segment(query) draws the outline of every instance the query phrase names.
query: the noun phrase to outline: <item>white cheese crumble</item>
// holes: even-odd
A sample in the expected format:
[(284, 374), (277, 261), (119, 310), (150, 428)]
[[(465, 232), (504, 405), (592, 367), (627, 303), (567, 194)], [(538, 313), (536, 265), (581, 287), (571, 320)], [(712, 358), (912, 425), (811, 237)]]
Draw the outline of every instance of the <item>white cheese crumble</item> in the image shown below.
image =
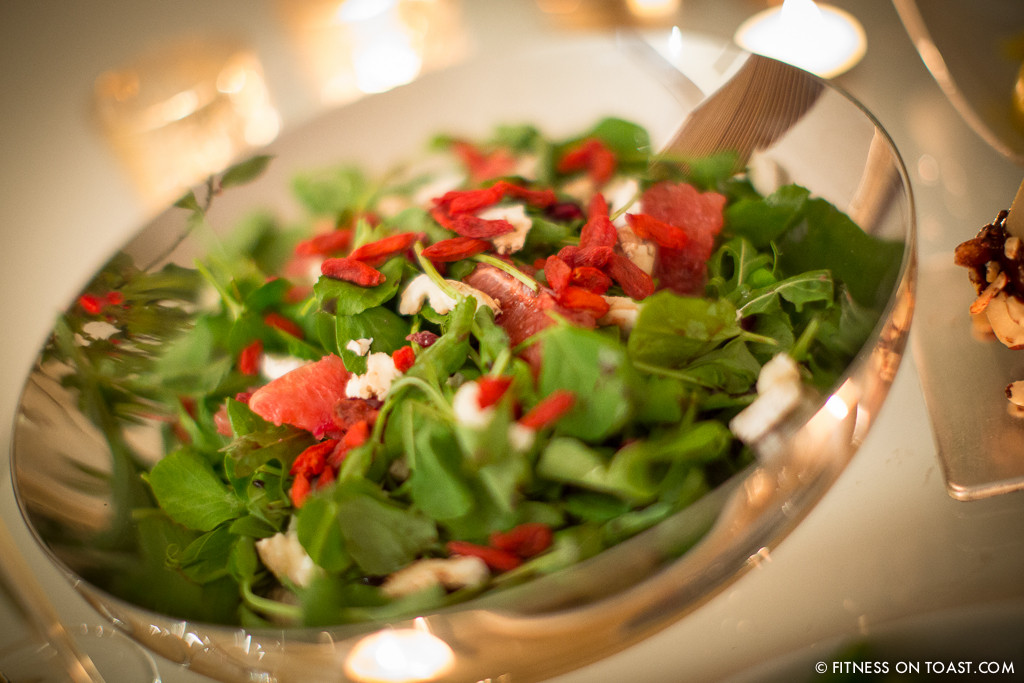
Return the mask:
[(653, 272), (656, 255), (656, 247), (652, 241), (643, 239), (636, 235), (632, 228), (627, 225), (617, 226), (618, 239), (624, 255), (639, 268), (649, 275)]
[(765, 364), (760, 371), (756, 385), (758, 396), (751, 404), (732, 419), (729, 424), (731, 431), (741, 440), (749, 444), (757, 441), (766, 434), (787, 415), (799, 405), (803, 394), (803, 389), (797, 364), (788, 354), (780, 353)]
[(367, 399), (372, 398), (383, 399), (389, 390), (392, 383), (400, 374), (389, 354), (381, 352), (377, 352), (367, 355), (367, 368), (365, 373), (350, 376), (345, 388), (345, 397)]
[(306, 364), (308, 362), (292, 356), (265, 353), (261, 355), (260, 364), (260, 373), (270, 380), (276, 379)]
[[(453, 397), (452, 406), (454, 415), (457, 423), (468, 428), (480, 430), (487, 428), (496, 411), (492, 405), (481, 409), (479, 402), (480, 385), (475, 381), (469, 381), (460, 385)], [(525, 451), (532, 446), (536, 432), (516, 422), (509, 424), (507, 435), (509, 443), (515, 451)]]
[(606, 296), (602, 297), (610, 304), (609, 311), (598, 320), (599, 325), (615, 325), (627, 333), (631, 331), (635, 325), (642, 305), (630, 297), (620, 296)]
[(483, 429), (488, 425), (494, 413), (493, 407), (481, 408), (479, 402), (480, 387), (478, 382), (470, 381), (462, 384), (456, 391), (453, 397), (452, 406), (454, 415), (457, 422), (464, 426), (477, 429)]
[(255, 546), (259, 557), (263, 564), (282, 582), (287, 581), (302, 587), (308, 586), (319, 570), (302, 546), (295, 531), (290, 530), (286, 533), (278, 533), (270, 537), (256, 541)]
[(409, 595), (440, 584), (447, 590), (456, 590), (467, 587), (480, 585), (487, 581), (490, 575), (488, 567), (480, 558), (472, 556), (454, 556), (449, 558), (427, 558), (419, 560), (387, 577), (381, 588), (384, 594), (393, 598)]
[(491, 241), (498, 253), (506, 255), (517, 252), (523, 248), (528, 234), (532, 226), (532, 221), (527, 214), (524, 205), (514, 204), (491, 207), (479, 213), (478, 217), (488, 220), (506, 220), (513, 226), (514, 231), (492, 238)]
[(345, 348), (359, 356), (364, 356), (368, 353), (373, 340), (372, 338), (364, 338), (360, 339), (355, 339), (351, 340), (347, 343)]
[[(412, 315), (419, 312), (424, 303), (428, 303), (438, 314), (444, 315), (451, 311), (457, 303), (455, 299), (446, 293), (425, 273), (413, 278), (402, 293), (399, 303), (398, 312), (403, 315)], [(459, 281), (451, 280), (445, 280), (446, 284), (450, 286), (455, 292), (464, 296), (471, 296), (477, 301), (477, 307), (485, 305), (493, 309), (496, 313), (500, 312), (500, 306), (497, 301), (485, 293)]]

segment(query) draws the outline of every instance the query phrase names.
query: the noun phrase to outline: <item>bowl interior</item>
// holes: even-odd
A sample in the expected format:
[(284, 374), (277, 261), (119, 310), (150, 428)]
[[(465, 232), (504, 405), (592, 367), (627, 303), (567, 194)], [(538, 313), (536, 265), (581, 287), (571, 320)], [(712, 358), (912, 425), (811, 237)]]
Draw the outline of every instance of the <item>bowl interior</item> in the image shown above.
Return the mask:
[[(883, 400), (901, 356), (913, 305), (914, 207), (901, 158), (877, 121), (851, 98), (827, 86), (811, 109), (755, 160), (761, 182), (770, 186), (796, 181), (846, 212), (868, 233), (900, 245), (900, 258), (893, 264), (871, 336), (833, 389), (762, 445), (759, 461), (687, 510), (579, 566), (461, 606), (389, 626), (427, 629), (455, 651), (450, 680), (476, 680), (512, 672), (517, 680), (534, 680), (605, 656), (680, 618), (734, 579), (793, 528), (836, 479), (863, 438)], [(297, 171), (349, 159), (379, 170), (406, 157), (437, 131), (483, 134), (498, 122), (531, 122), (553, 135), (569, 133), (611, 114), (646, 125), (656, 145), (665, 143), (703, 96), (717, 90), (749, 57), (724, 43), (699, 36), (653, 36), (649, 39), (697, 88), (678, 91), (612, 39), (578, 39), (496, 61), (460, 66), (332, 112), (285, 135), (268, 149), (276, 160), (259, 180), (220, 197), (209, 214), (212, 226), (229, 228), (256, 204), (288, 215), (288, 181)], [(110, 440), (96, 418), (108, 414), (63, 387), (60, 369), (41, 356), (24, 389), (14, 436), (12, 469), (19, 505), (39, 542), (97, 608), (153, 650), (220, 680), (251, 680), (252, 671), (271, 671), (278, 681), (316, 680), (327, 669), (335, 676), (361, 639), (385, 626), (371, 623), (324, 629), (247, 630), (175, 619), (142, 609), (96, 585), (94, 578), (131, 560), (132, 518), (116, 503), (133, 474), (122, 467), (125, 448), (142, 460), (156, 461), (162, 454), (155, 425), (115, 426), (121, 438)], [(144, 228), (122, 251), (138, 264), (189, 263), (204, 250), (200, 240), (182, 239), (182, 210), (173, 208)]]

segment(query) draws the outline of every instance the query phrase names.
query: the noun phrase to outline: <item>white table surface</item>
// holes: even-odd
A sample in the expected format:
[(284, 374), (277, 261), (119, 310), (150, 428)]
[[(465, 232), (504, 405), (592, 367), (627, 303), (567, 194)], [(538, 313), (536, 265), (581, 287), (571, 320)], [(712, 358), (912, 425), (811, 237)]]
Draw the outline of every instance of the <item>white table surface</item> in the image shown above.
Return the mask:
[[(758, 567), (683, 620), (642, 643), (588, 667), (554, 679), (560, 682), (722, 680), (798, 651), (796, 671), (809, 680), (815, 660), (829, 661), (838, 643), (888, 633), (892, 627), (912, 638), (943, 637), (953, 648), (997, 623), (1024, 632), (1024, 495), (1018, 493), (971, 503), (957, 502), (946, 493), (912, 356), (907, 354), (881, 416), (846, 472), (810, 516)], [(55, 316), (98, 265), (156, 209), (137, 196), (88, 116), (88, 94), (95, 75), (134, 56), (148, 41), (199, 26), (243, 36), (258, 52), (285, 126), (299, 125), (323, 106), (297, 76), (298, 60), (277, 22), (273, 2), (238, 0), (154, 2), (131, 0), (0, 2), (0, 297), (0, 442), (7, 443), (22, 381)], [(944, 254), (1010, 203), (1023, 171), (997, 155), (958, 116), (920, 61), (889, 1), (835, 2), (858, 15), (868, 34), (866, 59), (835, 81), (867, 106), (890, 132), (909, 169), (917, 202), (921, 256)], [(493, 50), (557, 35), (560, 30), (528, 0), (463, 0), (464, 23), (474, 32), (501, 26), (478, 50)], [(100, 623), (99, 617), (60, 579), (33, 544), (12, 501), (7, 457), (0, 476), (0, 512), (69, 623)], [(682, 28), (726, 36), (764, 4), (741, 0), (683, 0), (677, 19)], [(24, 624), (6, 617), (0, 630), (0, 652), (22, 637)], [(202, 678), (162, 661), (157, 663), (164, 681), (198, 681)], [(1016, 673), (1024, 672), (1024, 647), (1016, 660)]]

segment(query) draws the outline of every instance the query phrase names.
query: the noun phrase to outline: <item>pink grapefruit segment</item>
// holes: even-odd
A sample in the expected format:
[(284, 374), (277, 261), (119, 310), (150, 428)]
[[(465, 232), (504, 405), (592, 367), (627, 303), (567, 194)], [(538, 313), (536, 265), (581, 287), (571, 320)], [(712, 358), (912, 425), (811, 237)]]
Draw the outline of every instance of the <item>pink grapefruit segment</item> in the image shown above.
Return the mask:
[(308, 431), (318, 438), (334, 428), (333, 416), (335, 406), (345, 398), (345, 387), (350, 374), (345, 367), (341, 358), (335, 355), (327, 355), (320, 360), (295, 369), (259, 388), (251, 396), (248, 403), (250, 409), (264, 419), (277, 425), (288, 424)]
[(683, 229), (688, 237), (687, 245), (678, 249), (659, 247), (657, 255), (654, 273), (661, 286), (683, 294), (698, 294), (703, 291), (706, 269), (706, 262), (711, 256), (715, 239), (724, 223), (723, 211), (726, 201), (725, 196), (715, 192), (701, 192), (689, 184), (663, 181), (647, 188), (641, 199), (642, 211), (658, 220)]

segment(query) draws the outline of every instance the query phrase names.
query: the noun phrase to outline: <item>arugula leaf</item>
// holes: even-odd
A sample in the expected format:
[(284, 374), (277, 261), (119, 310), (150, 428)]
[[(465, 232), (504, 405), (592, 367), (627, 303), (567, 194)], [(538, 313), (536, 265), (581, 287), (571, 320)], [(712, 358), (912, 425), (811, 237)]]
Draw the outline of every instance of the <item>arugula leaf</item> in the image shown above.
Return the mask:
[(374, 287), (365, 287), (345, 281), (321, 276), (314, 286), (314, 291), (321, 309), (339, 316), (355, 315), (373, 307), (379, 306), (389, 301), (396, 294), (401, 283), (405, 259), (400, 257), (390, 259), (378, 269), (386, 277), (383, 283)]
[(222, 173), (220, 180), (220, 187), (224, 189), (249, 183), (259, 177), (265, 171), (273, 157), (272, 155), (257, 155), (248, 159), (232, 165)]
[(244, 510), (244, 504), (231, 489), (224, 484), (204, 457), (188, 449), (181, 449), (161, 458), (149, 473), (147, 479), (160, 506), (173, 520), (189, 528), (208, 532), (219, 525), (240, 515)]
[(622, 346), (617, 341), (599, 332), (566, 325), (554, 325), (540, 333), (545, 357), (539, 380), (539, 393), (543, 398), (559, 388), (574, 392), (577, 402), (571, 411), (558, 421), (555, 432), (590, 442), (597, 443), (620, 431), (632, 413), (632, 396), (638, 379)]
[(314, 443), (312, 435), (305, 431), (286, 424), (277, 427), (251, 411), (246, 404), (234, 399), (227, 399), (226, 404), (228, 417), (235, 437), (233, 441), (223, 449), (227, 460), (231, 463), (231, 474), (236, 477), (246, 477), (252, 475), (259, 468), (272, 460), (277, 460), (288, 468), (298, 453)]
[(382, 352), (390, 354), (407, 343), (405, 339), (411, 329), (408, 320), (387, 308), (378, 306), (352, 315), (339, 315), (335, 317), (335, 340), (337, 351), (349, 371), (358, 374), (366, 371), (366, 356), (358, 354), (346, 347), (351, 340), (372, 339), (369, 352)]
[(469, 513), (474, 505), (474, 496), (462, 470), (462, 452), (449, 430), (430, 419), (416, 419), (415, 410), (416, 403), (408, 401), (402, 411), (402, 434), (406, 460), (410, 471), (409, 482), (409, 493), (415, 506), (432, 518), (441, 522), (462, 517)]
[(749, 292), (738, 308), (738, 314), (744, 317), (777, 310), (776, 300), (780, 297), (793, 304), (798, 312), (808, 303), (818, 302), (831, 303), (833, 295), (833, 281), (828, 270), (815, 270), (802, 273)]
[(667, 367), (678, 367), (711, 350), (725, 341), (741, 334), (742, 330), (739, 324), (735, 307), (727, 301), (685, 297), (663, 289), (646, 299), (627, 343), (628, 353), (633, 360), (652, 365)]
[(330, 494), (337, 507), (336, 521), (346, 550), (362, 571), (371, 576), (384, 576), (407, 565), (437, 542), (437, 531), (434, 522), (420, 512), (402, 508), (389, 501), (381, 491), (365, 480), (351, 479), (339, 482)]
[(904, 248), (902, 242), (881, 240), (866, 233), (845, 214), (824, 199), (811, 199), (806, 202), (799, 221), (784, 235), (778, 239), (779, 263), (787, 272), (798, 273), (824, 268), (845, 284), (854, 300), (863, 305), (878, 307), (883, 305), (894, 283)]
[(327, 571), (340, 572), (352, 565), (352, 558), (346, 550), (341, 528), (338, 522), (340, 511), (339, 504), (332, 495), (316, 495), (308, 498), (295, 517), (298, 540), (314, 562)]
[(346, 165), (301, 173), (292, 180), (292, 192), (307, 210), (316, 215), (334, 215), (344, 220), (361, 212), (367, 205), (373, 193), (370, 183), (363, 171), (356, 167)]
[(742, 199), (727, 207), (724, 213), (726, 228), (730, 234), (745, 237), (758, 249), (766, 249), (795, 223), (801, 214), (811, 193), (805, 188), (791, 183), (780, 188), (767, 197)]

